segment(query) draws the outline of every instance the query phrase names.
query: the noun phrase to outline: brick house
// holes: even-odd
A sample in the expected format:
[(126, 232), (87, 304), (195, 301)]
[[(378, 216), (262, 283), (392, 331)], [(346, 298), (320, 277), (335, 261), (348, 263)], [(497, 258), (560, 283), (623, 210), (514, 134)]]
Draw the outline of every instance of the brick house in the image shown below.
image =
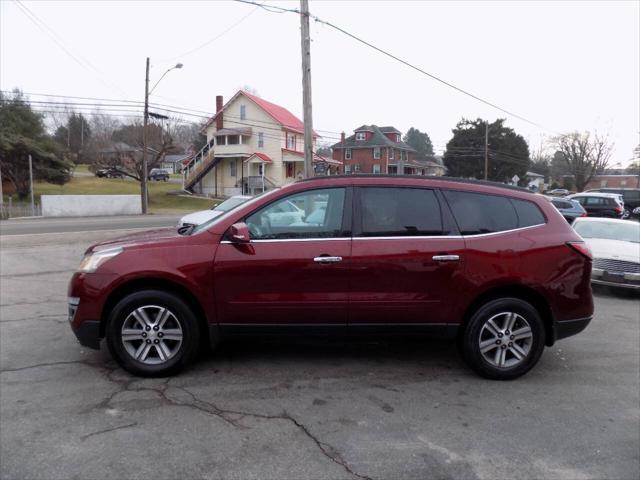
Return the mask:
[(429, 166), (427, 162), (421, 162), (416, 159), (416, 150), (402, 141), (402, 133), (392, 126), (380, 127), (373, 125), (364, 125), (354, 130), (354, 135), (347, 137), (342, 132), (341, 141), (332, 146), (334, 160), (344, 162), (344, 174), (361, 173), (386, 174), (411, 174), (424, 175), (429, 173)]
[(619, 175), (597, 175), (593, 177), (585, 187), (585, 190), (600, 188), (640, 188), (640, 175), (629, 175), (621, 174)]

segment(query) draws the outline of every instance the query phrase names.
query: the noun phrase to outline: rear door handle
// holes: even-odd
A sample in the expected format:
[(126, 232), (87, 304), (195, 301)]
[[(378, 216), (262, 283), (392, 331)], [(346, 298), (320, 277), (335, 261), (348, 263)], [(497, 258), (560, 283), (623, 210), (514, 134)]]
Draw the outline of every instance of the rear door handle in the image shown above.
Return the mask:
[(338, 263), (342, 261), (342, 257), (340, 256), (320, 256), (313, 258), (314, 262), (319, 263)]
[(455, 262), (459, 261), (459, 255), (434, 255), (431, 260), (442, 262)]

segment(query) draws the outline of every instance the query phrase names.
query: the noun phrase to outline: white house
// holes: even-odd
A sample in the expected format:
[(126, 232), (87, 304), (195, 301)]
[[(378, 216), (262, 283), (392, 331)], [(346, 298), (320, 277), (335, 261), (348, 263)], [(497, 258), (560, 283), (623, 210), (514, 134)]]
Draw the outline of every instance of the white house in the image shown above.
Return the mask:
[[(203, 130), (207, 137), (208, 143), (193, 159), (184, 170), (185, 189), (195, 192), (215, 196), (229, 196), (243, 193), (252, 194), (295, 181), (303, 173), (304, 155), (304, 123), (286, 109), (245, 91), (238, 91), (225, 105), (221, 96), (216, 96), (216, 114), (208, 121)], [(333, 165), (335, 170), (342, 163), (316, 156), (313, 161)], [(314, 133), (314, 151), (318, 136)]]

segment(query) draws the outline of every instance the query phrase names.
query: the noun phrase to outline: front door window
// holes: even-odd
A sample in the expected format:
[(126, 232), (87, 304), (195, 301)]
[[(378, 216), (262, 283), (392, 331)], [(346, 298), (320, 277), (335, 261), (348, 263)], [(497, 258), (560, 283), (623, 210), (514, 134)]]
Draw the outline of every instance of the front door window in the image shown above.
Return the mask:
[(279, 200), (252, 214), (245, 220), (250, 230), (252, 240), (311, 238), (327, 238), (344, 236), (343, 227), (343, 218), (345, 195), (345, 188), (313, 190), (292, 195)]

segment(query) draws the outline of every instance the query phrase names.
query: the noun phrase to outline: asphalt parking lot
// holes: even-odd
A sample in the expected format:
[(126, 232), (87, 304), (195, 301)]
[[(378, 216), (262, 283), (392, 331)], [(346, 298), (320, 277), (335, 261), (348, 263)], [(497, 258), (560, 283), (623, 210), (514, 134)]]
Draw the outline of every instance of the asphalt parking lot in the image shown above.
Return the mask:
[(510, 383), (481, 380), (463, 365), (453, 344), (433, 342), (411, 343), (254, 343), (224, 345), (176, 378), (147, 380), (135, 378), (117, 368), (107, 352), (87, 350), (77, 343), (66, 322), (66, 286), (88, 244), (121, 232), (96, 232), (1, 236), (0, 260), (0, 477), (4, 479), (174, 479), (178, 478), (227, 479), (367, 479), (405, 478), (640, 479), (640, 299), (598, 290), (596, 297), (596, 317), (586, 331), (546, 349), (538, 366), (526, 376)]

